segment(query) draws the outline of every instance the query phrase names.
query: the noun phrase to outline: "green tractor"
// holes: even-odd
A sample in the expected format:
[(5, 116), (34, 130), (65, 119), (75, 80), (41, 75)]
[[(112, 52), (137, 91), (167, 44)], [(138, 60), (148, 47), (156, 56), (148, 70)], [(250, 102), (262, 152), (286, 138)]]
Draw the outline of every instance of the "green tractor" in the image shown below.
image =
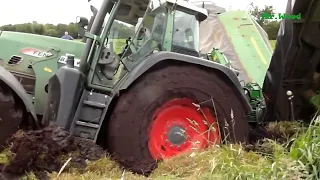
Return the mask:
[[(314, 11), (300, 10), (307, 20), (298, 24), (305, 28), (298, 36), (292, 36), (299, 44), (282, 40), (293, 28), (292, 21), (284, 21), (288, 27), (279, 38), (275, 52), (271, 59), (271, 65), (268, 70), (265, 65), (258, 74), (249, 70), (247, 75), (253, 79), (243, 84), (239, 79), (240, 72), (229, 63), (220, 63), (233, 61), (222, 49), (215, 49), (208, 55), (214, 59), (206, 58), (208, 52), (201, 53), (199, 38), (201, 24), (208, 18), (208, 10), (184, 1), (138, 1), (104, 0), (99, 11), (92, 7), (93, 15), (90, 21), (84, 17), (79, 18), (79, 35), (83, 38), (83, 42), (79, 42), (29, 34), (1, 31), (0, 36), (0, 57), (1, 61), (0, 74), (0, 109), (0, 146), (5, 146), (7, 138), (24, 126), (30, 126), (38, 128), (51, 125), (59, 126), (76, 136), (89, 139), (106, 148), (110, 154), (117, 157), (122, 165), (138, 173), (143, 173), (162, 159), (221, 143), (225, 140), (232, 142), (249, 142), (249, 121), (268, 120), (277, 115), (274, 110), (287, 113), (288, 100), (282, 100), (286, 103), (282, 108), (277, 100), (285, 90), (291, 90), (295, 95), (294, 100), (302, 97), (302, 91), (292, 83), (286, 86), (282, 82), (286, 80), (283, 66), (273, 65), (282, 62), (288, 67), (294, 62), (300, 63), (299, 59), (291, 59), (287, 56), (276, 54), (282, 51), (281, 44), (285, 42), (290, 44), (284, 54), (296, 52), (300, 48), (302, 53), (313, 53), (317, 55), (315, 40), (309, 38), (309, 42), (299, 40), (306, 37)], [(134, 36), (127, 40), (127, 44), (121, 53), (116, 53), (110, 45), (110, 31), (116, 21), (136, 25), (141, 17)], [(241, 52), (241, 43), (234, 46), (240, 64), (246, 61), (258, 62), (254, 57)], [(267, 110), (263, 108), (264, 100), (261, 89), (263, 74), (267, 72), (263, 85), (264, 91), (271, 100), (266, 102)], [(296, 1), (295, 8), (317, 7), (318, 1), (306, 4)], [(294, 106), (295, 118), (301, 118), (299, 109), (310, 106), (303, 104), (303, 106)], [(309, 62), (306, 72), (311, 73), (315, 72), (315, 65)], [(244, 63), (243, 68), (254, 68), (248, 63)], [(263, 38), (259, 37), (255, 44), (262, 44)], [(288, 4), (288, 13), (291, 13), (291, 0)], [(295, 75), (312, 79), (311, 77), (293, 73)], [(241, 32), (257, 29), (244, 28)], [(290, 58), (303, 58), (299, 54)], [(220, 56), (219, 60), (214, 61), (215, 55)], [(264, 42), (263, 50), (267, 47)], [(264, 117), (265, 111), (268, 116)], [(308, 51), (311, 46), (313, 50)]]

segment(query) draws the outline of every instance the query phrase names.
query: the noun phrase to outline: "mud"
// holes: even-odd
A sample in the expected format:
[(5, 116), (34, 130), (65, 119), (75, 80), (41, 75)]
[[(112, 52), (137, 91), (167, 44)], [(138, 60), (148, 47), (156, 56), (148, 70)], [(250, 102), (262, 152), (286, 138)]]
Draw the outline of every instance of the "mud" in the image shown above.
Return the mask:
[(268, 130), (266, 126), (259, 126), (257, 127), (252, 127), (249, 134), (250, 139), (249, 142), (250, 144), (254, 144), (261, 140), (265, 138), (274, 140), (278, 142), (283, 142), (287, 139), (283, 136), (283, 134), (279, 132), (273, 131)]
[(266, 138), (271, 139), (278, 142), (279, 143), (284, 143), (288, 141), (288, 138), (290, 138), (297, 134), (299, 131), (301, 132), (307, 129), (307, 128), (309, 124), (305, 122), (299, 122), (283, 121), (281, 122), (271, 122), (264, 125), (256, 126), (251, 126), (250, 132), (249, 137), (250, 135), (250, 144), (253, 144), (262, 139)]
[(70, 158), (72, 158), (68, 165), (66, 166), (65, 170), (67, 170), (71, 167), (81, 171), (85, 169), (87, 160), (92, 161), (98, 160), (106, 155), (105, 151), (101, 147), (97, 146), (94, 142), (87, 140), (71, 136), (69, 133), (57, 127), (48, 127), (41, 130), (35, 131), (23, 132), (15, 135), (8, 141), (12, 143), (12, 145), (10, 149), (15, 155), (8, 165), (3, 165), (2, 172), (0, 175), (0, 179), (13, 179), (17, 176), (22, 175), (26, 172), (34, 172), (39, 179), (47, 179), (46, 172), (51, 172), (55, 171), (58, 172), (66, 161)]
[[(91, 141), (71, 136), (69, 133), (57, 127), (48, 127), (41, 130), (20, 132), (14, 135), (9, 141), (12, 145), (10, 147), (11, 152), (15, 154), (7, 165), (0, 164), (0, 180), (12, 180), (19, 179), (27, 172), (33, 172), (39, 180), (44, 180), (48, 179), (47, 172), (58, 172), (64, 164), (69, 158), (72, 158), (64, 170), (67, 171), (71, 168), (77, 169), (80, 173), (84, 171), (88, 160), (93, 161), (97, 160), (106, 156), (106, 152), (102, 148)], [(249, 151), (255, 151), (272, 154), (271, 149), (262, 149), (254, 145), (258, 142), (266, 138), (274, 140), (280, 143), (287, 142), (287, 136), (292, 136), (297, 132), (294, 130), (286, 130), (285, 134), (277, 129), (277, 127), (271, 130), (264, 126), (258, 126), (256, 127), (251, 127), (250, 134), (250, 144), (245, 146), (245, 149)], [(134, 167), (132, 164), (127, 158), (125, 162), (113, 154), (112, 159), (121, 164), (125, 168), (140, 174), (148, 175), (156, 168), (157, 163), (144, 162), (134, 163)]]
[[(277, 143), (278, 144), (285, 144), (288, 151), (294, 141), (289, 141), (295, 134), (296, 136), (297, 130), (293, 127), (299, 127), (296, 125), (291, 125), (289, 122), (286, 126), (286, 124), (283, 124), (279, 123), (281, 124), (276, 124), (270, 128), (270, 124), (266, 125), (255, 126), (251, 126), (249, 137), (250, 137), (248, 145), (244, 145), (245, 150), (250, 151), (258, 152), (258, 153), (267, 155), (269, 156), (274, 154), (274, 150), (273, 148), (269, 146), (270, 147), (263, 146), (263, 143), (268, 141), (268, 139), (273, 141)], [(303, 128), (303, 126), (300, 127)]]

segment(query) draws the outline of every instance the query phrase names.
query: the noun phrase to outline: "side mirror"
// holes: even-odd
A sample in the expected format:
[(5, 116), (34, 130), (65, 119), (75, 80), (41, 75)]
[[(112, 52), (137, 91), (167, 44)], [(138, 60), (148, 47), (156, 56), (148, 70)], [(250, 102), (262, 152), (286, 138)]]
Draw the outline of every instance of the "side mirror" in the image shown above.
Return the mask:
[(83, 17), (79, 17), (78, 21), (77, 19), (78, 29), (78, 33), (79, 37), (84, 37), (86, 31), (85, 27), (88, 26), (89, 22), (87, 18)]
[(131, 37), (128, 37), (126, 40), (126, 46), (129, 46), (130, 40), (131, 42)]
[(91, 5), (90, 4), (90, 9), (94, 16), (96, 16), (97, 12), (98, 14), (98, 9)]
[(137, 36), (137, 40), (142, 40), (144, 38), (146, 30), (145, 28), (141, 28)]
[(90, 21), (87, 29), (88, 29), (89, 32), (91, 28), (95, 18), (98, 12), (97, 8), (93, 7), (95, 6), (90, 5), (90, 9), (93, 14), (90, 19)]
[(84, 27), (88, 25), (89, 23), (88, 19), (84, 17), (80, 17), (78, 22), (77, 22), (79, 26)]

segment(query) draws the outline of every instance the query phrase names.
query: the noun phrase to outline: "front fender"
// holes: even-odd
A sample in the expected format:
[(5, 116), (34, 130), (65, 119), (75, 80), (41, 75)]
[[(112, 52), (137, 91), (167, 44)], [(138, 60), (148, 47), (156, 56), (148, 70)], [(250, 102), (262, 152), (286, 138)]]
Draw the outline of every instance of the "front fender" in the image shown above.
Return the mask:
[(218, 71), (222, 73), (229, 79), (232, 84), (238, 91), (240, 98), (243, 102), (247, 111), (250, 112), (252, 111), (252, 107), (251, 107), (249, 102), (244, 93), (244, 91), (236, 75), (232, 70), (227, 67), (217, 63), (207, 60), (191, 56), (170, 52), (166, 52), (162, 51), (164, 52), (159, 52), (151, 55), (146, 59), (140, 63), (129, 72), (116, 88), (115, 90), (118, 91), (125, 89), (126, 89), (137, 79), (148, 70), (157, 64), (161, 62), (168, 61), (178, 61), (202, 66), (207, 68), (211, 68), (213, 70)]
[(35, 109), (32, 102), (28, 97), (28, 95), (21, 84), (20, 83), (11, 73), (1, 66), (0, 67), (0, 80), (1, 80), (7, 84), (20, 98), (23, 102), (27, 110), (30, 111), (30, 112), (34, 119), (36, 123), (37, 124), (38, 124), (38, 120), (36, 114)]

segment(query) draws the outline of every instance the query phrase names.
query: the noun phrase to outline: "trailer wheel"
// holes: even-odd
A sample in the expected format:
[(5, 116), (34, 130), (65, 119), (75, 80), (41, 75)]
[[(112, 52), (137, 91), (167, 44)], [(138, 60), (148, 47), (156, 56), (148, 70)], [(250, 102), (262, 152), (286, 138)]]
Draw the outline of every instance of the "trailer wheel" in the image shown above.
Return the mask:
[(24, 106), (22, 102), (17, 99), (19, 99), (9, 86), (7, 85), (2, 81), (0, 81), (0, 150), (1, 150), (7, 145), (6, 143), (8, 139), (9, 138), (15, 133), (18, 131), (20, 123), (22, 122), (24, 115), (25, 111)]
[(192, 151), (194, 149), (202, 149), (214, 144), (220, 143), (225, 139), (232, 142), (247, 142), (248, 138), (248, 125), (245, 114), (245, 110), (234, 89), (230, 85), (228, 81), (218, 74), (208, 72), (195, 66), (178, 66), (173, 65), (150, 72), (142, 77), (127, 91), (120, 96), (110, 119), (108, 129), (108, 151), (121, 165), (138, 173), (149, 174), (156, 166), (156, 161)]

